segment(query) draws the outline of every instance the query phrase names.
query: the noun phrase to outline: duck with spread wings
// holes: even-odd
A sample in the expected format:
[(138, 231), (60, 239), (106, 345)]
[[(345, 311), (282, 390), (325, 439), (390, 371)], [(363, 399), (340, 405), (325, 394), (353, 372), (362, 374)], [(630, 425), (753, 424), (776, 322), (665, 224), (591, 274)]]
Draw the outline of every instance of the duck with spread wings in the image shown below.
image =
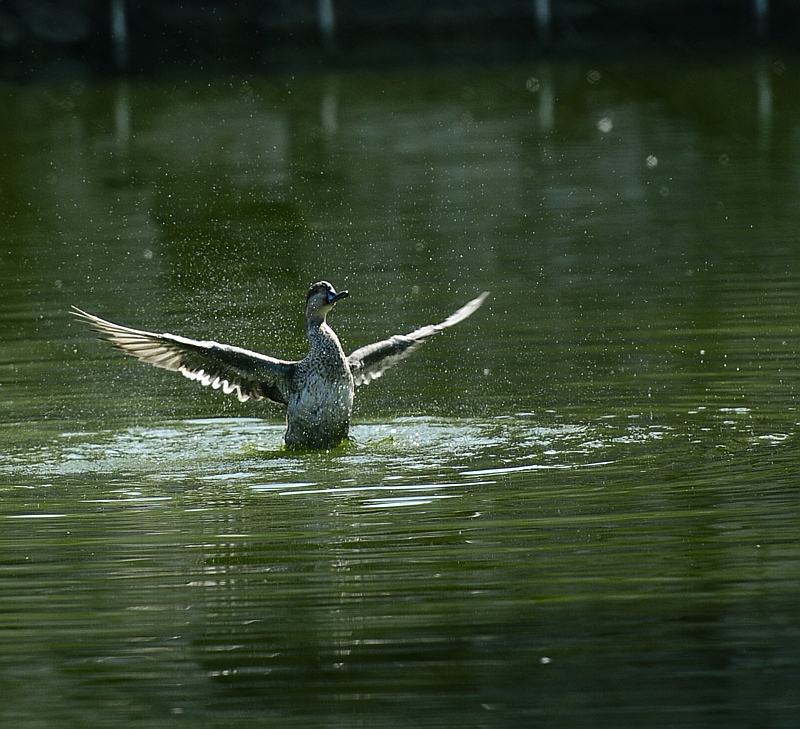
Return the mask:
[(397, 335), (357, 349), (346, 357), (336, 334), (325, 319), (336, 303), (349, 295), (347, 290), (337, 292), (329, 282), (322, 281), (312, 285), (307, 295), (305, 312), (309, 349), (307, 356), (299, 361), (281, 360), (249, 350), (212, 341), (199, 341), (167, 333), (158, 334), (117, 325), (73, 306), (73, 314), (88, 323), (115, 347), (150, 364), (181, 373), (188, 378), (227, 393), (235, 393), (240, 401), (267, 399), (287, 405), (287, 429), (284, 440), (287, 446), (326, 449), (339, 445), (348, 436), (355, 387), (380, 377), (386, 370), (418, 348), (433, 335), (462, 321), (475, 312), (489, 295), (487, 291), (470, 301), (441, 323), (425, 326), (405, 335)]

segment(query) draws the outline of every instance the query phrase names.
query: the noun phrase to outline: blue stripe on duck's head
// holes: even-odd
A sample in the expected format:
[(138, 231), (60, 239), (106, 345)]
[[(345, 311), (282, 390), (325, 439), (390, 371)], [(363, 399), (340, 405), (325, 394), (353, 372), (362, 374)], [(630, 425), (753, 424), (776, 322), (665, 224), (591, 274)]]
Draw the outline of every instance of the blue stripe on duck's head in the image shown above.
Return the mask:
[(306, 311), (306, 318), (310, 320), (320, 320), (324, 321), (326, 315), (338, 301), (349, 296), (349, 292), (345, 290), (337, 292), (329, 282), (325, 281), (321, 281), (312, 285), (307, 294)]

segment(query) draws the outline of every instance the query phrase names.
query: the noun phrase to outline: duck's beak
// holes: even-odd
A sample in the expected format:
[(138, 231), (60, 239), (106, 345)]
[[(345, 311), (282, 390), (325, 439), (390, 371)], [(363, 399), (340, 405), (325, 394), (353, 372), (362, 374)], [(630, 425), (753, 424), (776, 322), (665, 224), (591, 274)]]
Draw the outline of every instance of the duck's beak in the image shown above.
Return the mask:
[(340, 300), (349, 296), (349, 292), (346, 290), (336, 292), (330, 289), (327, 296), (328, 304), (334, 304)]

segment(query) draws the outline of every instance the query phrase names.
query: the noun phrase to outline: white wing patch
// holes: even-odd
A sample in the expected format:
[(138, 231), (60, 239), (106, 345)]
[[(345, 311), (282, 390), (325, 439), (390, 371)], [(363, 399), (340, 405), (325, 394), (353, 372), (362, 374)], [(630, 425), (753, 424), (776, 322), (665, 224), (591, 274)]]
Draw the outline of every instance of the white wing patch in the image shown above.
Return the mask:
[[(237, 397), (240, 402), (245, 402), (252, 398), (250, 395), (243, 392), (240, 386), (225, 379), (207, 373), (202, 369), (193, 371), (184, 366), (180, 366), (178, 369), (187, 379), (199, 382), (201, 385), (208, 386), (215, 390), (222, 389), (223, 394), (231, 394), (235, 392)], [(262, 399), (256, 397), (253, 399)]]

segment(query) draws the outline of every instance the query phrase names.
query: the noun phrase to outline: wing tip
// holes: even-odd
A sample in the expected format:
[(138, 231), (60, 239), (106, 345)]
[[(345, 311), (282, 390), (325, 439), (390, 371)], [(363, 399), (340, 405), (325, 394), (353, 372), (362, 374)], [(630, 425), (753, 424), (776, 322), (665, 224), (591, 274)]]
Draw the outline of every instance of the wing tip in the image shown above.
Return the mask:
[(459, 311), (467, 310), (469, 314), (474, 313), (477, 309), (481, 307), (484, 302), (489, 296), (491, 292), (487, 290), (488, 291), (483, 291), (480, 295), (476, 297), (463, 306)]
[(74, 305), (71, 305), (69, 313), (76, 318), (84, 320), (91, 322), (93, 322), (98, 318), (93, 315)]
[(479, 309), (490, 294), (490, 291), (483, 291), (480, 295), (469, 301), (446, 319), (438, 324), (432, 325), (437, 332), (453, 326), (463, 321), (474, 313)]

